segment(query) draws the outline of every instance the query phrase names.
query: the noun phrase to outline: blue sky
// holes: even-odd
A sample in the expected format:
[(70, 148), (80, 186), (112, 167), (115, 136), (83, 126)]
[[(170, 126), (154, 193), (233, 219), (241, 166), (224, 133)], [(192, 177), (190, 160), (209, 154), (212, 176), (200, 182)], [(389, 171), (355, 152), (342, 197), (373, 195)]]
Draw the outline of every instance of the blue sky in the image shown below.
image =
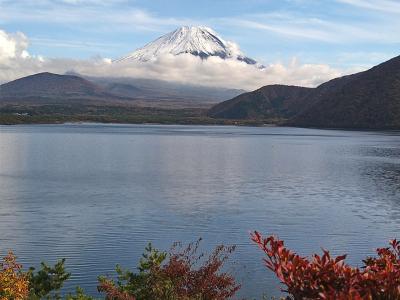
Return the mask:
[(253, 57), (264, 63), (287, 62), (295, 57), (303, 63), (321, 63), (342, 69), (363, 69), (400, 54), (400, 1), (382, 0), (321, 0), (204, 0), (200, 1), (180, 0), (102, 0), (0, 0), (0, 29), (10, 33), (22, 32), (29, 38), (29, 53), (48, 57), (85, 59), (96, 56), (115, 58), (122, 56), (181, 25), (203, 25), (211, 27), (225, 39), (235, 41), (248, 56)]

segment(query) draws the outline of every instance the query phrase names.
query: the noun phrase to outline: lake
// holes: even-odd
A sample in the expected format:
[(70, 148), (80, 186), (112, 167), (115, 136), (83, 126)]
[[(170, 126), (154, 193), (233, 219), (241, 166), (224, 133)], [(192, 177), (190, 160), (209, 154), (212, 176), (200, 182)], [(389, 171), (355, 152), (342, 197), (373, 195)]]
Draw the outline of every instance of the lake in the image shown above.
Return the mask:
[(243, 286), (239, 296), (259, 298), (265, 291), (270, 295), (279, 295), (279, 282), (262, 264), (262, 254), (249, 238), (249, 231), (258, 230), (266, 234), (277, 234), (291, 248), (303, 255), (319, 252), (321, 247), (329, 249), (336, 255), (348, 253), (348, 262), (359, 266), (363, 257), (374, 254), (374, 248), (386, 246), (389, 239), (400, 237), (400, 132), (372, 132), (266, 127), (124, 125), (82, 124), (61, 125), (0, 126), (0, 250), (2, 254), (12, 248), (24, 265), (37, 265), (44, 260), (52, 263), (61, 258), (67, 258), (66, 265), (72, 276), (66, 291), (78, 284), (96, 296), (96, 277), (101, 274), (112, 274), (116, 263), (133, 269), (148, 241), (162, 249), (168, 249), (174, 241), (188, 242), (203, 238), (203, 249), (209, 251), (217, 244), (238, 245), (229, 266)]

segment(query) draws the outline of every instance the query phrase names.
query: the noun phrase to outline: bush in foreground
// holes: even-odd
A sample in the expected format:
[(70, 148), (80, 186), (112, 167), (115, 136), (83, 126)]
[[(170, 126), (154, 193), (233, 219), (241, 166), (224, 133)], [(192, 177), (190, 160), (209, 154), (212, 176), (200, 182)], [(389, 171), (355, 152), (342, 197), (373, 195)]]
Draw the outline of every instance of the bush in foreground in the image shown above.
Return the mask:
[[(400, 242), (395, 240), (390, 242), (390, 247), (377, 249), (377, 256), (366, 258), (363, 268), (354, 268), (344, 263), (346, 255), (332, 257), (328, 251), (324, 250), (322, 256), (315, 254), (309, 259), (300, 256), (285, 247), (283, 241), (271, 236), (266, 238), (256, 231), (250, 236), (266, 255), (264, 260), (267, 267), (272, 270), (286, 287), (283, 291), (289, 294), (288, 298), (297, 299), (345, 299), (356, 300), (373, 299), (384, 300), (400, 299)], [(149, 244), (139, 264), (137, 273), (117, 267), (117, 278), (99, 277), (98, 291), (105, 295), (106, 300), (223, 300), (232, 298), (240, 288), (231, 274), (222, 271), (226, 261), (235, 247), (219, 246), (208, 256), (199, 251), (200, 240), (185, 247), (176, 243), (168, 253), (155, 249)], [(61, 299), (60, 290), (70, 275), (65, 268), (63, 259), (52, 267), (43, 263), (37, 272), (33, 267), (27, 272), (22, 272), (22, 266), (17, 263), (14, 254), (10, 252), (0, 263), (0, 300), (18, 300)], [(90, 296), (86, 295), (82, 289), (77, 288), (76, 293), (67, 295), (66, 300), (95, 300)]]
[[(196, 243), (192, 243), (185, 247), (178, 243), (174, 245), (169, 253), (156, 250), (149, 244), (138, 266), (138, 272), (132, 272), (117, 266), (117, 281), (107, 277), (99, 277), (98, 291), (104, 294), (106, 300), (153, 300), (157, 299), (168, 300), (222, 300), (232, 298), (240, 288), (231, 274), (221, 271), (230, 254), (234, 251), (234, 247), (219, 246), (207, 257), (203, 252), (199, 252), (200, 239)], [(31, 267), (28, 272), (22, 272), (22, 266), (16, 263), (16, 258), (11, 252), (0, 264), (0, 300), (20, 300), (61, 299), (60, 290), (65, 282), (70, 278), (70, 273), (66, 272), (64, 259), (52, 266), (43, 263), (38, 271)], [(82, 289), (77, 288), (76, 293), (67, 295), (66, 300), (94, 300), (91, 296), (86, 295)]]
[(182, 300), (222, 300), (231, 298), (240, 288), (231, 274), (220, 271), (229, 256), (234, 250), (234, 247), (217, 246), (207, 259), (203, 253), (198, 253), (200, 240), (195, 243), (191, 243), (185, 248), (178, 244), (174, 245), (169, 254), (156, 250), (149, 244), (141, 260), (138, 268), (139, 272), (124, 271), (117, 265), (118, 281), (114, 282), (112, 279), (100, 278), (99, 291), (104, 292), (107, 299), (140, 300), (160, 299), (169, 300), (173, 300), (177, 299)]
[(364, 265), (361, 269), (352, 267), (344, 263), (346, 255), (339, 256), (335, 258), (331, 257), (329, 252), (324, 250), (322, 256), (314, 254), (311, 260), (300, 256), (285, 247), (283, 241), (272, 236), (265, 238), (261, 236), (258, 232), (254, 232), (251, 236), (253, 241), (262, 249), (266, 256), (264, 260), (267, 267), (274, 272), (279, 279), (286, 287), (285, 291), (295, 299), (336, 299), (343, 300), (351, 299), (355, 300), (362, 299), (383, 299), (387, 300), (400, 299), (400, 242), (395, 240), (390, 242), (390, 247), (377, 249), (377, 257), (370, 257), (363, 261)]
[(10, 251), (7, 256), (0, 262), (0, 300), (19, 299), (25, 299), (28, 297), (29, 287), (29, 283), (27, 274), (21, 272), (22, 266), (16, 262), (16, 256)]

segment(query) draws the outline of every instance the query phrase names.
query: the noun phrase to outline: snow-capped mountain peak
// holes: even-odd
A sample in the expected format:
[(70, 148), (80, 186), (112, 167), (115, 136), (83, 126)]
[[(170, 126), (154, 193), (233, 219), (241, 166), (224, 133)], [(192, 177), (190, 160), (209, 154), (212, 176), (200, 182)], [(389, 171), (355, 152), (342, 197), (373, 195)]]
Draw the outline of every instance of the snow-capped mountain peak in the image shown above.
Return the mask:
[(243, 55), (236, 44), (231, 42), (226, 41), (219, 37), (211, 28), (199, 26), (183, 26), (151, 42), (143, 47), (124, 57), (114, 62), (118, 62), (134, 60), (143, 62), (154, 61), (159, 57), (166, 54), (178, 55), (185, 54), (190, 54), (205, 59), (212, 56), (216, 56), (222, 59), (236, 59), (247, 63), (248, 64), (258, 64), (254, 60)]

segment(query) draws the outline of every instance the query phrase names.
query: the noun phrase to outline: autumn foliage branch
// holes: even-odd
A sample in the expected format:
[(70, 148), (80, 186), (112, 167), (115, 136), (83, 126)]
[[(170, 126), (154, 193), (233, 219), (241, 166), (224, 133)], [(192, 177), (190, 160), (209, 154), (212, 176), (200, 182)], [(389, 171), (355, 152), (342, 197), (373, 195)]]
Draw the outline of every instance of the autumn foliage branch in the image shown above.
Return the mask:
[[(324, 249), (322, 255), (315, 254), (310, 258), (302, 257), (285, 247), (284, 242), (273, 236), (265, 237), (255, 231), (250, 237), (265, 254), (264, 262), (267, 268), (274, 272), (284, 286), (282, 290), (288, 294), (288, 298), (296, 299), (381, 300), (389, 300), (400, 299), (400, 241), (392, 240), (389, 247), (377, 249), (377, 256), (365, 259), (361, 268), (352, 267), (345, 263), (346, 255), (333, 257)], [(169, 252), (160, 251), (149, 245), (143, 255), (136, 272), (124, 270), (118, 265), (116, 269), (117, 278), (99, 277), (98, 290), (109, 300), (150, 300), (154, 299), (173, 300), (223, 300), (233, 298), (240, 288), (232, 274), (225, 271), (225, 263), (235, 247), (217, 246), (211, 254), (207, 255), (199, 250), (200, 240), (185, 247), (178, 243), (174, 244)], [(64, 283), (71, 275), (66, 272), (63, 259), (51, 267), (43, 263), (38, 271), (32, 268), (27, 272), (22, 272), (22, 266), (16, 262), (16, 256), (11, 251), (0, 263), (0, 300), (18, 300), (61, 299), (60, 291)], [(77, 288), (76, 293), (63, 296), (66, 300), (95, 300), (90, 296), (86, 295), (82, 289)]]
[(400, 299), (400, 242), (396, 240), (390, 241), (390, 247), (377, 249), (377, 256), (368, 258), (363, 261), (364, 265), (361, 269), (349, 266), (344, 262), (346, 255), (331, 257), (329, 251), (324, 250), (322, 256), (314, 254), (310, 260), (297, 254), (286, 248), (283, 241), (273, 236), (264, 238), (260, 233), (254, 232), (251, 236), (252, 240), (259, 246), (266, 256), (264, 260), (267, 268), (274, 272), (285, 287), (284, 291), (288, 293), (293, 299), (336, 299), (343, 300), (374, 299), (383, 300)]

